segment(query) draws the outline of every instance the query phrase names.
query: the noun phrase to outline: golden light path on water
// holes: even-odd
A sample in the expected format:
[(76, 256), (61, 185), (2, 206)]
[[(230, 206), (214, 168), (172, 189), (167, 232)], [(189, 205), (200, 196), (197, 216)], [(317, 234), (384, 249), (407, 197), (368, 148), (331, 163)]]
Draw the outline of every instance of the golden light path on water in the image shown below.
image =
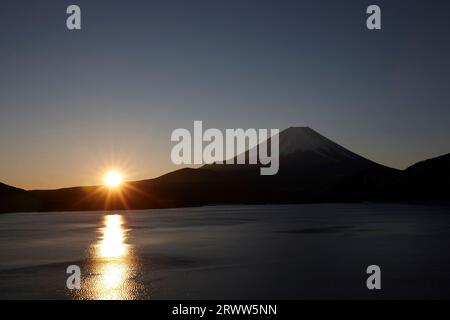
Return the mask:
[(123, 300), (138, 299), (139, 293), (143, 289), (142, 285), (135, 280), (138, 270), (137, 260), (132, 253), (132, 246), (127, 243), (127, 235), (128, 231), (124, 226), (124, 216), (116, 214), (113, 214), (104, 216), (103, 225), (99, 230), (101, 235), (97, 242), (93, 245), (91, 252), (91, 256), (87, 265), (88, 273), (87, 277), (82, 281), (81, 290), (75, 298), (80, 299), (111, 300)]
[(123, 217), (119, 215), (106, 215), (105, 218), (105, 226), (103, 229), (103, 233), (102, 237), (98, 246), (98, 256), (102, 258), (118, 258), (126, 256), (128, 253), (128, 248), (125, 242), (125, 231), (123, 227)]

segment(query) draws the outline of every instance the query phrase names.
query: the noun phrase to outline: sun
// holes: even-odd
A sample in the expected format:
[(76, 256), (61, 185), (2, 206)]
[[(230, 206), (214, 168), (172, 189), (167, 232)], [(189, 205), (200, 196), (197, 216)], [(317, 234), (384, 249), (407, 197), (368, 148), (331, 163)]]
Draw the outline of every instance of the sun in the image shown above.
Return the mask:
[(111, 170), (105, 175), (104, 180), (104, 184), (108, 187), (113, 188), (117, 188), (121, 185), (123, 178), (122, 180), (122, 176), (118, 171), (114, 170)]

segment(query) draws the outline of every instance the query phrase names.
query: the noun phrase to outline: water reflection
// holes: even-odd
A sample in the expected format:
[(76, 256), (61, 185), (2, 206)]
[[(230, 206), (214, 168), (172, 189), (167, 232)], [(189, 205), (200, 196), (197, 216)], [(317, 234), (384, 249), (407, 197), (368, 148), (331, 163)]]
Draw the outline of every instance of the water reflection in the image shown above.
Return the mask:
[(87, 268), (88, 274), (82, 282), (82, 287), (77, 298), (82, 299), (119, 300), (137, 299), (143, 288), (141, 284), (136, 280), (138, 269), (137, 259), (133, 254), (132, 246), (127, 243), (127, 235), (129, 231), (124, 225), (124, 216), (115, 214), (104, 216), (103, 225), (99, 230), (100, 234), (100, 239), (92, 246), (91, 255)]
[(129, 252), (128, 251), (128, 246), (125, 242), (125, 230), (123, 226), (123, 217), (120, 215), (106, 215), (105, 218), (105, 226), (101, 229), (102, 233), (101, 239), (97, 247), (97, 256), (101, 258), (118, 258), (126, 256)]

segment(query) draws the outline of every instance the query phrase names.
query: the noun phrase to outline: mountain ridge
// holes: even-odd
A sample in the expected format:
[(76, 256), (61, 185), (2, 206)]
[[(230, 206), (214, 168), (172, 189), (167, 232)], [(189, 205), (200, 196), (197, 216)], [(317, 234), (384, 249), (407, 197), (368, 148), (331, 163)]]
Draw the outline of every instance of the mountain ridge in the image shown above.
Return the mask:
[[(260, 176), (259, 165), (238, 165), (218, 164), (206, 165), (200, 168), (185, 168), (173, 171), (156, 178), (123, 183), (122, 193), (113, 193), (103, 186), (72, 187), (53, 190), (36, 190), (28, 191), (0, 184), (0, 212), (39, 211), (71, 211), (141, 209), (198, 206), (224, 204), (258, 204), (377, 201), (447, 201), (446, 192), (449, 179), (439, 179), (443, 172), (450, 172), (450, 154), (420, 162), (402, 171), (384, 166), (361, 156), (343, 147), (308, 127), (291, 127), (280, 132), (280, 172), (274, 176)], [(425, 179), (430, 172), (435, 180)], [(434, 186), (430, 185), (430, 181), (441, 181)]]

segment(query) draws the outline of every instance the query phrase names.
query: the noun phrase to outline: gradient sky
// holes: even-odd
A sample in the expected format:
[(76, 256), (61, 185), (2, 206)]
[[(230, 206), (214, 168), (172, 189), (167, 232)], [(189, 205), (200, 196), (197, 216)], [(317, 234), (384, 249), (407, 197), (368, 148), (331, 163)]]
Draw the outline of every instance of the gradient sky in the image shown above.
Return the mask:
[[(327, 1), (237, 0), (87, 1), (44, 1), (1, 0), (0, 10), (0, 181), (23, 188), (52, 188), (99, 183), (101, 170), (109, 166), (123, 168), (129, 180), (151, 178), (177, 168), (170, 162), (170, 133), (177, 128), (192, 128), (194, 120), (203, 120), (205, 127), (228, 128), (285, 128), (291, 126), (308, 126), (353, 151), (380, 163), (397, 168), (404, 168), (418, 161), (450, 152), (450, 1)], [(365, 27), (365, 10), (372, 3), (382, 7), (382, 31), (370, 32)], [(66, 6), (77, 3), (82, 9), (82, 30), (74, 32), (66, 29)]]

